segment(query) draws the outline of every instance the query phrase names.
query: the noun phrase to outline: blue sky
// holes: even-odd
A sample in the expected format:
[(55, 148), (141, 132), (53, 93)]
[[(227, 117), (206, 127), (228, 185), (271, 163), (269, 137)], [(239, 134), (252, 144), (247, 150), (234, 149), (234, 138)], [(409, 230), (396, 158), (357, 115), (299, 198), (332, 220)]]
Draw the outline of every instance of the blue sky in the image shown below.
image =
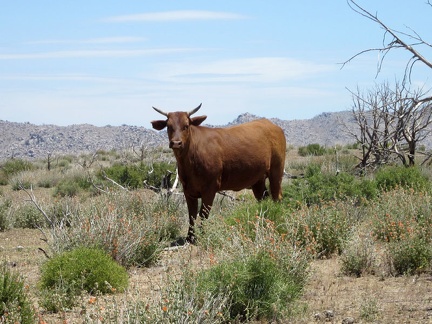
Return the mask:
[[(317, 1), (263, 0), (213, 1), (194, 0), (136, 1), (98, 0), (87, 1), (29, 1), (2, 1), (0, 15), (0, 119), (9, 121), (64, 125), (88, 123), (99, 126), (124, 124), (150, 127), (150, 121), (162, 117), (150, 108), (155, 106), (167, 111), (189, 110), (203, 103), (200, 113), (208, 115), (207, 123), (216, 125), (228, 123), (244, 112), (287, 120), (311, 118), (321, 113), (351, 109), (351, 95), (347, 89), (367, 89), (384, 80), (401, 79), (409, 56), (406, 52), (391, 53), (387, 58), (382, 71), (376, 79), (377, 53), (364, 54), (341, 69), (340, 63), (362, 50), (381, 46), (383, 34), (379, 27), (351, 10), (345, 0)], [(357, 0), (360, 5), (379, 16), (390, 27), (407, 32), (412, 28), (427, 40), (432, 42), (431, 9), (423, 0)], [(430, 70), (417, 63), (413, 73), (413, 84), (430, 84)]]

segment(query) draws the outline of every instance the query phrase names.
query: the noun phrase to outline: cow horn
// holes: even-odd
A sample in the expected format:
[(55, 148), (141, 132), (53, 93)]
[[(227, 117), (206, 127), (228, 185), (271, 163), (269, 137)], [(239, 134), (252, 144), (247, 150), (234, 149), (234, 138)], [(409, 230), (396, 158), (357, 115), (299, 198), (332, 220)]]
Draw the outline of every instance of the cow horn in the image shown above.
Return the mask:
[(168, 113), (165, 112), (157, 108), (153, 107), (152, 107), (154, 110), (163, 115), (167, 117), (168, 117)]
[(200, 105), (194, 109), (189, 112), (188, 111), (188, 116), (190, 116), (197, 112), (201, 107), (202, 103), (200, 103)]

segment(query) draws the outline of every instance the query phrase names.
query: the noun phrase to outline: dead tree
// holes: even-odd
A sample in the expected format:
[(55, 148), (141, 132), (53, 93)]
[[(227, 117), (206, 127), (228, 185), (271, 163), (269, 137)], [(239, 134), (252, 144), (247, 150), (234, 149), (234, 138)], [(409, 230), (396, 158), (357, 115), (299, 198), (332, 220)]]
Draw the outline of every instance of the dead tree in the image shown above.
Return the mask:
[(405, 166), (414, 166), (418, 144), (430, 134), (432, 121), (432, 97), (425, 97), (423, 90), (412, 91), (403, 84), (397, 83), (392, 89), (387, 82), (371, 90), (365, 95), (358, 88), (357, 93), (352, 93), (353, 99), (352, 113), (358, 127), (358, 131), (348, 130), (349, 132), (361, 146), (362, 151), (358, 168), (362, 170), (368, 167), (376, 168), (380, 165), (385, 164), (397, 159)]
[[(383, 41), (382, 46), (377, 48), (370, 48), (362, 51), (356, 54), (343, 63), (342, 67), (357, 57), (368, 52), (380, 52), (380, 58), (378, 63), (377, 74), (380, 72), (387, 54), (391, 51), (401, 49), (409, 52), (411, 56), (406, 65), (403, 79), (403, 83), (411, 80), (411, 74), (414, 66), (417, 62), (421, 62), (427, 67), (432, 69), (432, 61), (426, 58), (418, 49), (424, 47), (432, 48), (432, 44), (423, 39), (415, 30), (408, 28), (408, 32), (399, 31), (389, 27), (379, 19), (377, 14), (373, 14), (359, 5), (353, 0), (346, 0), (351, 9), (362, 16), (370, 20), (379, 26), (384, 30)], [(432, 7), (430, 0), (426, 4), (431, 7)]]

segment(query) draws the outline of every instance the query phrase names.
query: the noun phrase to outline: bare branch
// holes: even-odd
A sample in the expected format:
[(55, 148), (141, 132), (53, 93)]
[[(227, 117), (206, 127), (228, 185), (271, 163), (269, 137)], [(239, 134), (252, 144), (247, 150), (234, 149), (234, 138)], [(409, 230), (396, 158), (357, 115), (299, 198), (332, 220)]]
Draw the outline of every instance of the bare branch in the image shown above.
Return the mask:
[(107, 176), (105, 172), (102, 170), (101, 174), (104, 179), (109, 181), (120, 188), (125, 191), (129, 191), (128, 189), (119, 184), (115, 181)]
[[(379, 19), (377, 14), (373, 14), (359, 5), (353, 0), (347, 0), (347, 3), (351, 9), (355, 12), (377, 24), (384, 30), (383, 42), (383, 46), (379, 48), (373, 48), (362, 51), (354, 55), (344, 62), (343, 61), (341, 69), (355, 58), (365, 53), (372, 52), (378, 52), (383, 54), (379, 59), (377, 69), (377, 76), (381, 70), (384, 60), (388, 53), (392, 50), (401, 48), (411, 53), (412, 55), (411, 59), (406, 63), (404, 80), (410, 80), (414, 64), (418, 62), (421, 62), (432, 69), (432, 61), (430, 61), (419, 52), (415, 47), (419, 45), (424, 45), (432, 47), (432, 44), (427, 42), (416, 32), (412, 28), (406, 27), (411, 31), (408, 33), (399, 31), (389, 27)], [(413, 43), (409, 43), (402, 38), (404, 37), (413, 40)], [(390, 42), (386, 42), (387, 35), (391, 36)], [(430, 1), (428, 0), (427, 5), (432, 6)]]

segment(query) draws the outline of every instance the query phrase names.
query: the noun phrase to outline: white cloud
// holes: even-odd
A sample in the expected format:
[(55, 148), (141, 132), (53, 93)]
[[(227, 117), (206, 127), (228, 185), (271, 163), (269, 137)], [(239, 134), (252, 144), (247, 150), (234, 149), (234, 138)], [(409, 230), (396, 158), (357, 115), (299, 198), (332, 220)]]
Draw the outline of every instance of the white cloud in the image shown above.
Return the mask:
[(243, 19), (247, 18), (245, 16), (238, 14), (226, 12), (205, 11), (199, 10), (183, 10), (179, 11), (174, 11), (158, 12), (137, 14), (125, 15), (110, 17), (103, 19), (103, 21), (108, 22), (158, 22), (179, 21), (202, 20), (222, 20)]
[(17, 60), (40, 59), (51, 59), (74, 58), (85, 58), (118, 57), (133, 57), (155, 55), (160, 55), (195, 51), (200, 49), (184, 48), (166, 48), (164, 49), (151, 49), (129, 50), (77, 50), (55, 51), (35, 53), (22, 53), (0, 54), (0, 60)]
[(52, 39), (36, 41), (30, 41), (25, 44), (37, 45), (42, 44), (40, 45), (47, 44), (102, 44), (125, 43), (130, 43), (146, 41), (147, 39), (142, 37), (126, 36), (119, 37), (106, 37), (102, 38), (82, 39), (72, 40), (74, 39)]
[(182, 62), (169, 64), (162, 67), (158, 74), (166, 80), (188, 82), (275, 82), (307, 77), (329, 71), (335, 70), (337, 67), (329, 65), (297, 60), (291, 58), (279, 57), (258, 57), (256, 58), (232, 59), (200, 63), (188, 63)]

